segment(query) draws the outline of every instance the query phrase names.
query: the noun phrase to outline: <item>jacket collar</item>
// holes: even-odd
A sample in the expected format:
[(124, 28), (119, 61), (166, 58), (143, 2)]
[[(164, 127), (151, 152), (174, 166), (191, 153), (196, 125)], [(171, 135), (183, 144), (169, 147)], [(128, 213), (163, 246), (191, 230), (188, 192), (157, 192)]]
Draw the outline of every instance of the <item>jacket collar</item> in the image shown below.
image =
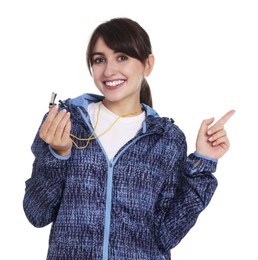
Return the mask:
[[(143, 123), (142, 128), (142, 133), (145, 133), (150, 131), (152, 132), (156, 132), (160, 133), (165, 131), (166, 126), (165, 121), (160, 118), (158, 114), (154, 109), (147, 105), (143, 103), (141, 104), (143, 109), (146, 113), (146, 119)], [(103, 100), (104, 96), (99, 95), (95, 94), (89, 94), (87, 93), (72, 99), (69, 99), (69, 103), (73, 105), (81, 108), (86, 111), (88, 110), (88, 105), (93, 102), (99, 102)]]
[[(87, 94), (87, 93), (70, 100), (70, 103), (76, 106), (82, 107), (86, 109), (87, 110), (89, 104), (93, 102), (98, 102), (103, 100), (104, 98), (105, 97), (100, 95), (94, 94)], [(142, 107), (146, 113), (146, 116), (150, 116), (159, 117), (158, 113), (152, 108), (147, 105), (142, 103)]]

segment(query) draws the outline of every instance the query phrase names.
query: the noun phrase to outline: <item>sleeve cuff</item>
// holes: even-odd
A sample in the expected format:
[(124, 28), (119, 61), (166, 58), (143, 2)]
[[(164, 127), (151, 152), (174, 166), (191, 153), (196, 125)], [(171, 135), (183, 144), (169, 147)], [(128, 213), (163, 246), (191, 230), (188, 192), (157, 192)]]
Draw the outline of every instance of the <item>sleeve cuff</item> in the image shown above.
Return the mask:
[(196, 152), (192, 153), (197, 157), (208, 160), (210, 160), (216, 163), (218, 162), (218, 160), (214, 158), (202, 155)]
[(208, 157), (195, 152), (195, 153), (190, 154), (187, 158), (186, 163), (186, 172), (191, 175), (193, 174), (202, 173), (206, 173), (210, 174), (215, 172), (216, 170), (217, 165), (218, 161), (217, 159)]
[(69, 155), (65, 156), (61, 156), (56, 153), (50, 145), (48, 146), (51, 153), (55, 158), (62, 160), (68, 160), (71, 156), (71, 152)]

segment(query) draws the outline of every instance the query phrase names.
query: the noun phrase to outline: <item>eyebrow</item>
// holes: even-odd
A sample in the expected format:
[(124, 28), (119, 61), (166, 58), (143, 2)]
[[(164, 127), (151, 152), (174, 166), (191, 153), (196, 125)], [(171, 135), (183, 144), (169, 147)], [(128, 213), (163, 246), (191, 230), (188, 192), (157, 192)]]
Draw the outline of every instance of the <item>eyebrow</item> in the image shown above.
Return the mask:
[(93, 56), (97, 55), (101, 55), (104, 56), (104, 53), (100, 52), (95, 52), (91, 55)]
[[(95, 52), (92, 54), (92, 58), (94, 55), (98, 55), (105, 56), (105, 54), (101, 52)], [(121, 51), (114, 51), (115, 54), (120, 53), (126, 55), (127, 55), (127, 54)], [(128, 54), (128, 56), (129, 56), (129, 55)]]

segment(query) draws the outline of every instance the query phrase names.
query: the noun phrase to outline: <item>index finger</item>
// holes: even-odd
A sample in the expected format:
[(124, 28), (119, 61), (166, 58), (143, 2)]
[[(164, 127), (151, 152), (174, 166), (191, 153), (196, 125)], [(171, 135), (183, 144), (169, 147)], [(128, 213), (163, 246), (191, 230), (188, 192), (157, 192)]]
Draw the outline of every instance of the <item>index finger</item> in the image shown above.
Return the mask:
[(58, 113), (58, 105), (56, 105), (50, 109), (48, 114), (43, 123), (41, 127), (42, 131), (47, 131), (50, 126), (52, 123), (52, 122)]
[(233, 115), (235, 112), (235, 110), (231, 110), (228, 112), (223, 116), (221, 116), (223, 117), (216, 122), (223, 125), (233, 116)]

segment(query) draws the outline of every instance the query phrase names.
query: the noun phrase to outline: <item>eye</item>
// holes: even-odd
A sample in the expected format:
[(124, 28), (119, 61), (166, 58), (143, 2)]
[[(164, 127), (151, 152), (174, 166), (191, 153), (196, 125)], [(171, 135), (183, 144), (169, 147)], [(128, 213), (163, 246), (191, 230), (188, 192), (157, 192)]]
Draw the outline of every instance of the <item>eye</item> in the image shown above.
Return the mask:
[(99, 64), (105, 62), (105, 59), (101, 57), (96, 57), (98, 58), (94, 58), (93, 61), (94, 64)]
[(118, 57), (119, 62), (120, 61), (124, 61), (128, 60), (128, 57), (124, 55), (122, 55)]

